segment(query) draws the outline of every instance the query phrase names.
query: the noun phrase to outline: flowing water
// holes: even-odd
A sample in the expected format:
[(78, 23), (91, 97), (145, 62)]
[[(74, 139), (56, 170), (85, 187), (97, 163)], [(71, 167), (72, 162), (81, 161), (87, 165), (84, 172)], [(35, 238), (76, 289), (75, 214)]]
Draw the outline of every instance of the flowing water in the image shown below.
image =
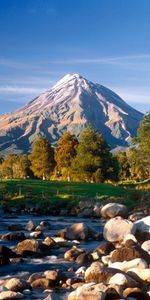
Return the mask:
[[(67, 273), (67, 269), (71, 267), (78, 268), (79, 266), (72, 262), (68, 262), (63, 259), (64, 252), (71, 248), (65, 248), (63, 249), (57, 249), (51, 250), (51, 255), (40, 258), (25, 258), (22, 263), (11, 264), (6, 266), (0, 267), (0, 280), (8, 278), (15, 277), (26, 279), (32, 274), (36, 272), (41, 272), (43, 271), (57, 269), (62, 270)], [(21, 215), (11, 216), (11, 217), (6, 215), (0, 216), (0, 235), (10, 232), (8, 229), (8, 225), (13, 224), (21, 224), (24, 228), (29, 220), (33, 220), (33, 223), (38, 224), (42, 221), (49, 221), (51, 229), (43, 232), (45, 237), (47, 236), (56, 237), (58, 231), (63, 229), (75, 223), (83, 222), (86, 223), (93, 228), (96, 232), (102, 232), (102, 225), (99, 220), (86, 219), (82, 218), (74, 217), (38, 216), (19, 214)], [(77, 247), (85, 249), (88, 251), (94, 250), (100, 243), (101, 241), (89, 240), (76, 245)], [(26, 295), (24, 299), (42, 299), (46, 298), (47, 294), (44, 294), (43, 291), (38, 291), (37, 289), (32, 291), (32, 294)], [(0, 245), (4, 245), (14, 250), (16, 245), (17, 245), (18, 241), (6, 241), (0, 240)], [(61, 289), (55, 289), (56, 296), (57, 294), (59, 299), (67, 300), (67, 293)], [(27, 239), (29, 236), (29, 232), (25, 230), (21, 231), (25, 233)], [(43, 241), (43, 237), (42, 239), (36, 239), (39, 241)]]

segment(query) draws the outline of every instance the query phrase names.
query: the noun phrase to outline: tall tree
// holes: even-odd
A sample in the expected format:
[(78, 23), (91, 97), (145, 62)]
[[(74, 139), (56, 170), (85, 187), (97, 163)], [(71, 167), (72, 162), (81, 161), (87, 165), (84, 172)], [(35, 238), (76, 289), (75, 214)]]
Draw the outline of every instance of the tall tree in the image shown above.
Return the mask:
[(141, 176), (140, 180), (141, 179), (149, 179), (150, 177), (150, 112), (146, 114), (143, 120), (140, 124), (140, 126), (138, 130), (138, 135), (135, 141), (137, 144), (137, 145), (133, 151), (132, 149), (132, 158), (134, 154), (135, 165), (137, 169), (138, 167), (139, 173), (139, 177)]
[(44, 179), (49, 179), (54, 169), (55, 165), (54, 154), (54, 150), (51, 145), (48, 139), (44, 137), (40, 136), (39, 136), (35, 142), (33, 143), (32, 152), (29, 158), (31, 162), (31, 169), (36, 177)]
[(78, 141), (75, 135), (74, 135), (69, 132), (65, 132), (63, 136), (61, 137), (55, 150), (55, 159), (57, 164), (57, 168), (58, 172), (66, 178), (67, 176), (68, 181), (70, 181), (71, 171), (71, 165), (72, 161), (76, 155)]
[(116, 157), (117, 157), (119, 164), (120, 168), (119, 173), (119, 179), (121, 180), (125, 180), (129, 179), (130, 175), (131, 175), (130, 170), (130, 165), (128, 157), (126, 153), (127, 152), (119, 152), (121, 153), (117, 153)]
[(113, 171), (112, 156), (110, 152), (109, 153), (109, 148), (107, 144), (104, 140), (102, 136), (94, 129), (90, 127), (89, 127), (81, 134), (80, 138), (80, 142), (77, 149), (77, 154), (74, 160), (73, 159), (72, 167), (76, 175), (80, 180), (91, 181), (102, 182), (106, 179), (111, 178)]

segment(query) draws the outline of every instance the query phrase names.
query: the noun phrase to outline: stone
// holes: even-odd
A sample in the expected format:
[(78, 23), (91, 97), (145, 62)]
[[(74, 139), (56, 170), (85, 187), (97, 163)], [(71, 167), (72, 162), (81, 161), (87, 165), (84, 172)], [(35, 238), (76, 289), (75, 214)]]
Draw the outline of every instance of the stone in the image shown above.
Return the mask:
[(150, 216), (146, 216), (148, 217), (145, 217), (137, 221), (133, 224), (133, 229), (132, 227), (133, 235), (134, 233), (138, 241), (144, 242), (145, 241), (150, 239)]
[(111, 219), (105, 224), (103, 231), (103, 234), (105, 239), (110, 242), (114, 242), (123, 241), (125, 236), (128, 234), (132, 233), (132, 231), (133, 223), (125, 219), (123, 219), (120, 217), (116, 217)]
[(113, 218), (117, 216), (126, 217), (127, 217), (128, 213), (128, 210), (126, 206), (122, 204), (116, 203), (110, 203), (106, 204), (106, 205), (102, 207), (101, 212), (101, 216), (105, 218)]
[(32, 220), (29, 220), (27, 224), (26, 225), (25, 229), (29, 231), (33, 231), (34, 230), (36, 226), (33, 222)]
[(83, 253), (79, 254), (79, 255), (76, 259), (76, 263), (78, 264), (82, 264), (80, 265), (90, 263), (93, 261), (92, 256), (90, 253)]
[(28, 279), (28, 283), (29, 282), (31, 283), (37, 279), (42, 278), (43, 277), (44, 279), (44, 272), (37, 272), (32, 274), (31, 274)]
[(147, 262), (140, 258), (135, 258), (137, 259), (134, 259), (130, 261), (119, 262), (111, 263), (109, 265), (110, 268), (113, 268), (118, 269), (122, 271), (127, 272), (129, 269), (134, 268), (144, 269), (148, 268), (148, 266)]
[(70, 261), (75, 261), (76, 259), (80, 254), (85, 252), (85, 250), (77, 248), (76, 246), (73, 246), (70, 250), (66, 251), (64, 255), (65, 260)]
[(103, 271), (103, 264), (99, 262), (93, 262), (87, 269), (85, 272), (85, 276), (84, 277), (86, 282), (94, 282), (96, 283), (101, 282), (100, 277), (101, 279), (101, 274)]
[(11, 291), (2, 291), (4, 292), (0, 292), (0, 299), (3, 300), (10, 300), (13, 299), (11, 300), (18, 299), (22, 299), (23, 297), (24, 296), (20, 293), (18, 293)]
[(149, 300), (149, 295), (145, 292), (141, 292), (143, 291), (139, 288), (135, 287), (136, 288), (128, 288), (123, 291), (123, 295), (125, 298), (130, 297), (132, 297), (138, 300)]
[(17, 244), (16, 249), (17, 254), (23, 255), (31, 252), (37, 252), (39, 249), (39, 242), (37, 240), (33, 240), (27, 239)]
[(96, 252), (101, 256), (104, 255), (107, 255), (115, 249), (115, 247), (112, 243), (105, 241), (107, 242), (103, 242), (93, 251)]
[(40, 238), (44, 238), (44, 234), (40, 231), (33, 231), (35, 232), (31, 232), (30, 235), (31, 238), (35, 238), (39, 239)]
[(56, 243), (53, 238), (52, 238), (48, 236), (44, 239), (43, 243), (49, 247), (52, 248), (56, 245)]
[[(149, 265), (150, 261), (150, 255), (145, 251), (137, 244), (135, 244), (132, 240), (133, 245), (126, 247), (125, 246), (117, 249), (112, 252), (111, 255), (111, 262), (118, 262), (129, 261), (138, 258), (143, 258)], [(126, 243), (127, 244), (128, 240)]]
[(100, 287), (98, 285), (91, 283), (93, 284), (85, 284), (80, 287), (78, 287), (75, 293), (68, 297), (68, 300), (104, 300), (106, 295), (105, 292), (101, 291)]
[(16, 292), (21, 292), (26, 289), (30, 288), (30, 284), (24, 280), (16, 278), (12, 278), (8, 280), (7, 280), (5, 284), (4, 283), (4, 287), (8, 289), (9, 290)]
[(133, 275), (134, 272), (139, 278), (140, 278), (146, 282), (150, 283), (150, 269), (148, 268), (144, 269), (136, 268), (132, 268), (128, 270), (128, 274), (131, 275), (129, 274)]
[(22, 241), (26, 239), (24, 238), (26, 238), (24, 233), (22, 232), (14, 232), (10, 233), (7, 233), (1, 236), (1, 240), (11, 241), (14, 240)]
[(95, 232), (94, 233), (93, 229), (86, 224), (84, 223), (77, 223), (75, 224), (74, 224), (69, 227), (67, 227), (65, 234), (65, 238), (71, 240), (87, 240), (88, 238), (92, 238)]
[(121, 243), (125, 244), (127, 240), (131, 240), (135, 242), (136, 244), (137, 240), (133, 234), (127, 234), (124, 238), (123, 242)]
[(91, 208), (85, 208), (85, 209), (81, 211), (78, 215), (78, 217), (83, 218), (89, 218), (93, 216), (93, 209)]
[(50, 280), (49, 280), (45, 278), (39, 278), (37, 279), (31, 283), (31, 285), (33, 288), (42, 289), (46, 289), (50, 287)]
[(112, 284), (121, 285), (123, 289), (124, 289), (128, 287), (137, 287), (137, 282), (128, 275), (126, 274), (117, 273), (111, 277), (109, 281), (109, 284)]
[(148, 252), (150, 256), (150, 240), (146, 240), (148, 241), (143, 242), (141, 246), (141, 248)]

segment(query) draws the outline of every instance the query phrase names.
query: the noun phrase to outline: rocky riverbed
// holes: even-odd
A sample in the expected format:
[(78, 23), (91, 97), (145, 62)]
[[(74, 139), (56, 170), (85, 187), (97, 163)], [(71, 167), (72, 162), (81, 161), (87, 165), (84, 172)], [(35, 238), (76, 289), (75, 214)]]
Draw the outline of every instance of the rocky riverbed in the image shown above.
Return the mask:
[(128, 212), (127, 208), (121, 204), (110, 203), (102, 207), (80, 207), (80, 211), (76, 215), (54, 216), (45, 216), (22, 212), (18, 213), (1, 213), (0, 220), (0, 299), (18, 299), (71, 300), (92, 300), (125, 299), (133, 300), (138, 299), (150, 299), (150, 217), (147, 212)]

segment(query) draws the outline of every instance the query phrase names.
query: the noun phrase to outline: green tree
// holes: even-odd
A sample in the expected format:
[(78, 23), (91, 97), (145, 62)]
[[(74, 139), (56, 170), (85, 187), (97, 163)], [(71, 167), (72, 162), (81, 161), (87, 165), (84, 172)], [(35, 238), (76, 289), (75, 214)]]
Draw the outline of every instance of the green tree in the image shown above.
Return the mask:
[(14, 178), (13, 169), (13, 167), (17, 160), (17, 155), (15, 154), (9, 154), (4, 160), (1, 165), (0, 168), (1, 177), (6, 178)]
[(13, 178), (20, 178), (24, 179), (28, 177), (32, 177), (33, 175), (33, 174), (30, 168), (31, 165), (30, 160), (29, 160), (27, 155), (18, 155), (17, 159), (16, 160), (13, 165)]
[(129, 179), (131, 175), (130, 170), (130, 166), (131, 168), (130, 164), (129, 159), (126, 152), (119, 152), (118, 154), (117, 152), (116, 158), (118, 159), (119, 167), (120, 165), (119, 175), (119, 179), (121, 180), (125, 180)]
[(74, 173), (79, 180), (90, 181), (102, 182), (107, 179), (111, 178), (113, 171), (112, 155), (109, 151), (109, 148), (107, 144), (104, 140), (102, 136), (94, 129), (90, 127), (89, 127), (81, 134), (80, 138), (80, 142), (77, 149), (77, 154), (72, 164), (72, 168), (74, 172)]
[(130, 150), (129, 153), (129, 157), (131, 168), (131, 174), (133, 179), (140, 180), (149, 179), (150, 177), (150, 112), (145, 115), (145, 116), (143, 120), (141, 121), (139, 129), (138, 128), (137, 138), (133, 139), (133, 146)]
[(31, 169), (36, 177), (44, 179), (49, 179), (53, 171), (55, 166), (54, 153), (54, 149), (52, 148), (50, 143), (47, 138), (41, 136), (40, 135), (34, 143), (33, 142), (32, 152), (29, 158), (31, 162)]
[(78, 142), (76, 136), (68, 132), (65, 132), (63, 136), (59, 139), (58, 145), (55, 150), (55, 159), (57, 164), (57, 168), (58, 172), (62, 175), (64, 175), (65, 179), (68, 178), (68, 180), (70, 180), (71, 172), (71, 164), (73, 160), (76, 155), (77, 148)]

